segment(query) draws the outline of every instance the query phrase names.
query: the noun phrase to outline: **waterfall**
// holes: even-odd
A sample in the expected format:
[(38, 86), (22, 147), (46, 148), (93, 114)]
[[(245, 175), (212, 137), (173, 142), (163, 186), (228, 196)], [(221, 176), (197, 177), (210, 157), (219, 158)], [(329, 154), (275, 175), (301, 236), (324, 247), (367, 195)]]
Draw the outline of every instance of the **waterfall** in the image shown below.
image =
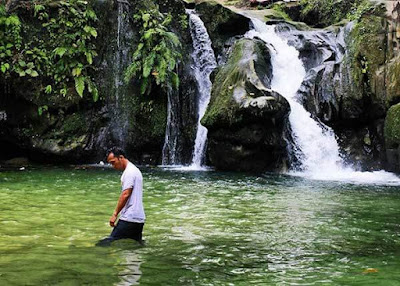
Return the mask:
[(113, 114), (111, 122), (111, 131), (116, 142), (115, 143), (123, 147), (125, 146), (125, 139), (127, 135), (128, 119), (122, 103), (125, 100), (123, 95), (126, 93), (126, 86), (123, 81), (123, 73), (127, 67), (127, 63), (130, 62), (129, 57), (129, 40), (132, 36), (129, 30), (129, 17), (125, 17), (129, 14), (129, 5), (124, 2), (118, 1), (117, 17), (116, 46), (116, 50), (114, 54), (113, 61), (114, 84), (113, 88), (114, 90), (115, 108), (112, 110)]
[(292, 135), (295, 145), (294, 155), (300, 160), (301, 166), (301, 170), (307, 172), (316, 172), (322, 169), (327, 170), (337, 169), (338, 167), (343, 165), (339, 152), (339, 147), (336, 141), (333, 131), (328, 127), (319, 122), (315, 121), (311, 116), (296, 99), (297, 92), (301, 85), (306, 74), (305, 69), (299, 57), (299, 53), (295, 48), (288, 45), (286, 41), (280, 38), (275, 32), (275, 26), (268, 26), (264, 23), (258, 20), (253, 20), (254, 29), (248, 33), (248, 37), (257, 37), (267, 43), (271, 48), (273, 71), (273, 78), (271, 84), (271, 88), (279, 93), (287, 99), (291, 108), (289, 119), (292, 131)]
[(164, 145), (162, 154), (162, 164), (164, 167), (175, 168), (182, 170), (204, 170), (208, 169), (202, 165), (204, 161), (207, 137), (207, 130), (200, 122), (205, 113), (210, 100), (212, 84), (210, 80), (210, 74), (217, 65), (215, 56), (211, 46), (211, 41), (203, 22), (192, 10), (186, 10), (189, 15), (189, 25), (193, 43), (193, 51), (191, 55), (193, 62), (192, 69), (197, 84), (198, 92), (198, 110), (197, 131), (192, 158), (192, 162), (190, 166), (182, 166), (180, 156), (179, 127), (181, 123), (179, 111), (179, 98), (176, 94), (169, 93), (168, 98), (168, 110), (167, 125)]
[(119, 71), (121, 70), (121, 57), (120, 53), (121, 49), (121, 30), (122, 32), (124, 26), (123, 15), (123, 4), (119, 2), (118, 3), (118, 8), (117, 29), (117, 37), (116, 41), (117, 47), (117, 51), (115, 55), (115, 73), (114, 82), (115, 92), (116, 106), (118, 110), (119, 98), (119, 88), (122, 84)]
[(306, 75), (306, 72), (302, 62), (299, 58), (299, 53), (295, 48), (288, 45), (287, 41), (281, 38), (276, 34), (274, 25), (269, 26), (257, 19), (252, 19), (254, 28), (245, 35), (250, 38), (256, 37), (264, 41), (270, 50), (273, 69), (273, 78), (271, 84), (271, 88), (279, 93), (286, 98), (290, 105), (291, 109), (289, 120), (291, 127), (293, 140), (295, 145), (293, 150), (294, 154), (300, 162), (300, 166), (296, 170), (292, 170), (292, 174), (299, 175), (314, 179), (329, 180), (342, 180), (364, 182), (398, 181), (399, 180), (395, 175), (383, 171), (375, 172), (355, 172), (351, 166), (345, 166), (339, 151), (339, 146), (336, 140), (333, 130), (321, 122), (314, 120), (311, 115), (296, 99), (297, 93)]
[(180, 159), (178, 155), (179, 154), (178, 149), (179, 123), (180, 116), (179, 109), (179, 96), (172, 91), (168, 91), (167, 122), (166, 127), (166, 131), (164, 144), (162, 152), (162, 165), (166, 166), (167, 165), (176, 165), (180, 163)]
[(217, 65), (215, 56), (211, 46), (211, 41), (203, 22), (197, 15), (190, 11), (189, 12), (189, 23), (193, 44), (193, 50), (192, 57), (194, 64), (193, 68), (199, 92), (198, 117), (197, 131), (191, 167), (196, 169), (200, 169), (204, 161), (207, 137), (208, 130), (203, 126), (202, 126), (200, 122), (205, 113), (210, 100), (212, 84), (210, 79), (210, 75)]

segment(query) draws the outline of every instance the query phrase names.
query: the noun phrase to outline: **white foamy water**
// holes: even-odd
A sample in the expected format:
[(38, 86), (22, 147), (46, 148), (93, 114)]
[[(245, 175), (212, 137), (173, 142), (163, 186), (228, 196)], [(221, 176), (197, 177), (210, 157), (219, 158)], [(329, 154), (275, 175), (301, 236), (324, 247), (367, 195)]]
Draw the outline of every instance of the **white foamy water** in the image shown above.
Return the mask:
[(194, 165), (184, 166), (186, 165), (158, 165), (158, 167), (164, 169), (162, 170), (176, 171), (180, 172), (180, 171), (184, 172), (199, 171), (213, 171), (215, 170), (211, 167), (207, 166), (201, 166), (201, 167)]
[(324, 124), (313, 119), (311, 115), (296, 99), (297, 92), (301, 85), (306, 74), (306, 72), (302, 62), (299, 58), (299, 52), (293, 47), (289, 46), (286, 40), (281, 38), (276, 34), (274, 25), (267, 25), (263, 22), (256, 19), (252, 19), (254, 28), (245, 35), (250, 38), (257, 37), (265, 42), (271, 53), (271, 58), (273, 69), (273, 78), (271, 84), (271, 88), (279, 93), (287, 99), (291, 108), (289, 119), (292, 131), (292, 136), (295, 144), (294, 155), (299, 159), (301, 166), (296, 170), (292, 170), (290, 174), (296, 175), (318, 180), (334, 180), (363, 183), (394, 184), (400, 184), (400, 178), (391, 173), (383, 171), (373, 172), (357, 172), (350, 166), (346, 166), (340, 156), (339, 147), (332, 129)]
[(176, 154), (178, 142), (178, 136), (177, 131), (178, 129), (176, 121), (176, 117), (174, 113), (173, 113), (176, 102), (173, 96), (172, 92), (168, 92), (167, 115), (167, 120), (165, 136), (163, 148), (162, 153), (162, 165), (174, 165), (177, 163)]
[(215, 56), (211, 45), (212, 43), (202, 20), (195, 14), (191, 11), (189, 11), (189, 22), (191, 34), (193, 42), (193, 51), (192, 56), (194, 64), (193, 68), (199, 91), (199, 101), (198, 118), (197, 131), (192, 159), (192, 163), (189, 167), (185, 167), (185, 169), (194, 170), (199, 170), (204, 169), (203, 163), (205, 155), (207, 136), (208, 131), (200, 122), (205, 113), (210, 100), (212, 85), (210, 78), (210, 75), (217, 65)]

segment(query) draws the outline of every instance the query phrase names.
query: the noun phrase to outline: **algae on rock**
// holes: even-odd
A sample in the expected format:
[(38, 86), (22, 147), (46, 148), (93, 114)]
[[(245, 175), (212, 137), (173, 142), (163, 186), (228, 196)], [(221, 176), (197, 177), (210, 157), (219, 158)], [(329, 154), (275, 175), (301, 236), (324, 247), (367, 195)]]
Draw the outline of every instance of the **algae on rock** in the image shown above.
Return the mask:
[(206, 27), (209, 35), (212, 41), (212, 47), (217, 57), (221, 56), (221, 55), (224, 50), (226, 42), (232, 37), (244, 35), (249, 29), (250, 19), (234, 12), (218, 3), (214, 1), (208, 1), (206, 2), (202, 2), (196, 5), (196, 11), (200, 16)]
[(395, 105), (394, 105), (388, 110), (385, 121), (385, 142), (387, 147), (390, 148), (398, 148), (400, 145), (400, 103)]
[(270, 89), (270, 82), (272, 75), (269, 52), (264, 43), (259, 40), (241, 39), (235, 43), (226, 64), (218, 69), (213, 85), (210, 103), (207, 111), (201, 123), (209, 130), (208, 156), (212, 165), (219, 169), (228, 170), (256, 171), (267, 170), (281, 170), (286, 165), (286, 143), (284, 139), (284, 129), (287, 122), (287, 117), (289, 110), (289, 104), (282, 96)]
[(385, 126), (384, 130), (386, 147), (387, 164), (388, 169), (398, 172), (400, 172), (400, 102), (399, 104), (393, 105), (388, 111), (385, 121)]

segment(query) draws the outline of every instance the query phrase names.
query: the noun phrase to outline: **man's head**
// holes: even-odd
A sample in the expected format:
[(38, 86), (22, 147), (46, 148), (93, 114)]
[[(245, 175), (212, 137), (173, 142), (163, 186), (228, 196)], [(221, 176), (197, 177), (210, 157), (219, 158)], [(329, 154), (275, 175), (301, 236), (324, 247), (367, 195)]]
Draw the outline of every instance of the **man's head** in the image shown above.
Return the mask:
[(125, 170), (126, 167), (128, 163), (128, 161), (125, 157), (125, 153), (124, 152), (121, 148), (117, 147), (113, 147), (109, 149), (108, 149), (106, 153), (106, 161), (112, 165), (114, 169), (122, 171)]

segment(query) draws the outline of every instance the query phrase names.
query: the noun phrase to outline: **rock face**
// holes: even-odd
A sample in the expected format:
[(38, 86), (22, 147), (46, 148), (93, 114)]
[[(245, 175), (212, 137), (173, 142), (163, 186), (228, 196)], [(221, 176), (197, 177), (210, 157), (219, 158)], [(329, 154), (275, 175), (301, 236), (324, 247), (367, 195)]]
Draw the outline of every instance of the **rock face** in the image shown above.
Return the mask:
[[(289, 44), (296, 47), (307, 71), (307, 74), (299, 91), (299, 96), (307, 110), (326, 124), (333, 128), (337, 136), (342, 152), (348, 160), (362, 169), (369, 169), (382, 168), (384, 163), (383, 144), (383, 120), (385, 115), (386, 105), (381, 96), (372, 92), (368, 73), (375, 74), (373, 70), (362, 70), (361, 59), (357, 62), (355, 54), (368, 48), (359, 46), (355, 47), (354, 39), (358, 33), (358, 29), (354, 27), (352, 22), (343, 27), (313, 31), (298, 31), (287, 25), (281, 25), (279, 29), (280, 33), (289, 39)], [(369, 41), (370, 49), (368, 57), (372, 57), (372, 51), (379, 55), (379, 34)], [(379, 57), (375, 55), (374, 62), (379, 64)], [(358, 44), (366, 45), (365, 41)]]
[[(387, 166), (393, 170), (398, 168), (393, 165), (394, 160), (393, 149), (385, 149), (384, 136), (384, 122), (387, 110), (394, 104), (400, 102), (400, 93), (398, 81), (399, 76), (399, 52), (398, 45), (400, 41), (399, 24), (400, 1), (388, 1), (383, 4), (376, 2), (374, 7), (370, 7), (368, 13), (364, 13), (354, 24), (351, 23), (344, 28), (331, 27), (322, 31), (306, 32), (293, 37), (289, 35), (290, 41), (299, 49), (308, 72), (300, 92), (305, 105), (312, 113), (334, 129), (343, 152), (349, 160), (363, 169), (375, 170)], [(319, 26), (318, 16), (313, 15), (314, 22), (311, 26)], [(302, 9), (300, 4), (295, 12)]]
[(214, 1), (206, 1), (196, 5), (195, 9), (206, 26), (208, 33), (212, 41), (212, 46), (217, 57), (218, 62), (224, 61), (227, 48), (229, 48), (231, 44), (228, 40), (236, 36), (240, 36), (246, 33), (249, 29), (250, 20), (246, 17), (235, 13)]
[[(124, 80), (124, 72), (130, 63), (133, 52), (138, 45), (139, 34), (132, 17), (142, 7), (149, 7), (158, 4), (161, 12), (167, 12), (172, 14), (171, 30), (179, 36), (182, 46), (182, 57), (178, 72), (181, 85), (190, 88), (182, 88), (174, 94), (180, 118), (176, 125), (181, 134), (179, 144), (183, 163), (190, 160), (195, 131), (193, 127), (197, 121), (196, 114), (196, 96), (194, 79), (191, 73), (190, 65), (191, 39), (183, 3), (177, 0), (159, 1), (153, 0), (105, 1), (96, 0), (92, 1), (98, 20), (95, 27), (98, 35), (96, 45), (98, 56), (94, 57), (90, 75), (98, 87), (100, 99), (96, 104), (88, 97), (81, 98), (75, 93), (72, 83), (68, 99), (63, 97), (51, 97), (40, 93), (44, 83), (41, 76), (31, 80), (15, 77), (4, 79), (0, 74), (0, 89), (5, 91), (0, 97), (0, 140), (0, 148), (12, 151), (0, 153), (0, 160), (6, 160), (18, 156), (25, 156), (32, 160), (41, 162), (78, 163), (97, 162), (104, 159), (104, 152), (111, 145), (118, 145), (124, 147), (130, 158), (139, 163), (160, 164), (165, 135), (167, 116), (167, 94), (159, 88), (154, 88), (148, 96), (140, 96), (139, 88), (140, 83), (134, 80), (128, 84)], [(37, 20), (33, 18), (33, 10), (28, 13), (26, 9), (31, 9), (33, 5), (13, 5), (13, 12), (17, 13), (24, 23), (24, 38), (30, 41), (34, 39), (37, 27)], [(47, 106), (40, 116), (37, 108)], [(52, 9), (58, 9), (55, 4)]]
[(388, 111), (385, 121), (384, 133), (385, 135), (386, 152), (388, 160), (388, 168), (393, 171), (400, 172), (400, 104), (396, 104), (391, 107)]
[(219, 69), (214, 80), (210, 105), (201, 123), (209, 130), (208, 137), (208, 154), (210, 163), (218, 169), (225, 170), (257, 171), (266, 170), (279, 170), (284, 168), (287, 159), (286, 152), (286, 146), (284, 138), (284, 128), (286, 124), (289, 110), (289, 104), (282, 96), (270, 90), (270, 83), (272, 72), (269, 53), (264, 43), (258, 40), (242, 39), (235, 43), (226, 64)]

